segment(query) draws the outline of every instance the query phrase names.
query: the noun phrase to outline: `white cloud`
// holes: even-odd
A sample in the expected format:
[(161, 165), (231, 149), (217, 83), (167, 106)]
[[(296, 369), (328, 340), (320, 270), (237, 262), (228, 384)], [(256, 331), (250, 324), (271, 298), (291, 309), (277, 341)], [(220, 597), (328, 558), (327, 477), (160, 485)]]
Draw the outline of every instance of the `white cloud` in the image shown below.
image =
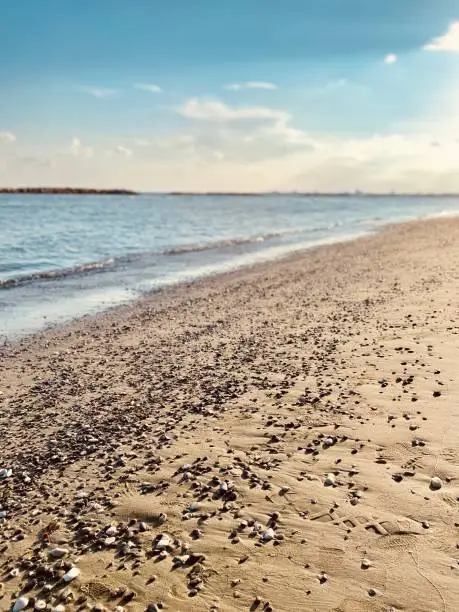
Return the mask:
[[(23, 184), (78, 184), (98, 187), (121, 186), (147, 190), (220, 191), (351, 191), (357, 189), (368, 191), (459, 191), (459, 116), (456, 103), (451, 99), (451, 114), (443, 112), (437, 124), (419, 116), (416, 126), (400, 126), (391, 134), (358, 135), (348, 136), (341, 133), (310, 133), (285, 110), (262, 106), (233, 106), (216, 99), (192, 98), (175, 110), (182, 118), (179, 131), (167, 130), (161, 125), (157, 132), (140, 133), (128, 137), (120, 135), (94, 142), (95, 150), (75, 136), (65, 155), (49, 148), (29, 148), (21, 141), (21, 147), (2, 147), (0, 157), (0, 182)], [(26, 160), (32, 156), (51, 160), (46, 166)]]
[(92, 96), (100, 99), (107, 98), (114, 96), (117, 92), (113, 89), (99, 87), (83, 86), (79, 88), (80, 90)]
[(128, 157), (132, 156), (133, 153), (132, 150), (121, 145), (119, 145), (115, 147), (114, 152), (118, 154), (123, 156)]
[(445, 34), (435, 38), (424, 46), (424, 50), (429, 51), (459, 52), (459, 22), (455, 22), (451, 23), (448, 30)]
[(384, 61), (387, 64), (393, 64), (397, 62), (397, 58), (398, 59), (396, 54), (395, 54), (392, 53), (385, 56)]
[(163, 91), (161, 87), (155, 84), (139, 83), (134, 85), (135, 88), (146, 92), (153, 93), (163, 93)]
[(243, 120), (288, 120), (289, 114), (282, 111), (266, 107), (231, 107), (216, 99), (210, 99), (190, 98), (175, 110), (180, 115), (186, 118), (191, 119), (218, 122), (229, 122)]
[(146, 147), (150, 145), (151, 144), (149, 140), (142, 138), (134, 138), (132, 141), (132, 142), (135, 146), (142, 147)]
[(77, 157), (84, 157), (88, 158), (93, 157), (94, 152), (91, 147), (85, 146), (81, 143), (80, 139), (75, 137), (71, 143), (70, 150), (73, 155)]
[(4, 131), (6, 132), (0, 132), (0, 143), (12, 143), (16, 141), (16, 136), (12, 133), (8, 131)]
[(254, 81), (248, 81), (250, 82), (232, 83), (228, 84), (223, 87), (230, 91), (238, 91), (252, 89), (266, 90), (270, 91), (278, 89), (278, 86), (275, 84), (270, 82)]

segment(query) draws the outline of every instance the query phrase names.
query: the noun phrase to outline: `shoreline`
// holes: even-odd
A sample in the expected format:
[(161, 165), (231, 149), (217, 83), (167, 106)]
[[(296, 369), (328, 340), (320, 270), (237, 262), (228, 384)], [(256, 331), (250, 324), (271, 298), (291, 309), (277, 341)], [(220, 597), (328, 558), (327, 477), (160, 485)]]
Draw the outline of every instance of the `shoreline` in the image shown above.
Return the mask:
[[(57, 331), (61, 328), (65, 328), (79, 322), (101, 317), (121, 310), (134, 308), (146, 300), (150, 300), (166, 292), (180, 292), (185, 289), (189, 289), (197, 285), (222, 278), (236, 276), (249, 271), (253, 271), (282, 262), (294, 261), (298, 258), (306, 257), (310, 252), (314, 252), (319, 249), (325, 249), (369, 238), (380, 232), (395, 225), (402, 225), (407, 222), (400, 223), (389, 223), (377, 228), (361, 234), (328, 238), (318, 241), (320, 243), (302, 247), (296, 247), (291, 251), (287, 251), (272, 258), (241, 265), (229, 270), (210, 272), (194, 278), (169, 283), (139, 294), (120, 303), (109, 306), (93, 313), (89, 312), (74, 316), (63, 322), (50, 323), (42, 329), (29, 333), (20, 333), (16, 336), (4, 336), (5, 345), (21, 343), (52, 331)], [(14, 278), (10, 283), (7, 279), (2, 287), (0, 280), (0, 289), (10, 290), (16, 287)], [(90, 267), (95, 264), (86, 264)], [(49, 277), (53, 278), (50, 272)]]
[[(459, 599), (456, 518), (459, 494), (459, 383), (457, 376), (459, 321), (456, 301), (459, 288), (459, 220), (450, 218), (391, 225), (357, 240), (312, 248), (279, 260), (165, 289), (126, 305), (43, 332), (0, 349), (0, 425), (5, 437), (0, 452), (0, 468), (12, 469), (12, 475), (0, 481), (0, 503), (6, 519), (0, 522), (0, 534), (5, 547), (4, 576), (18, 569), (5, 583), (0, 606), (8, 608), (18, 595), (41, 597), (70, 611), (81, 596), (88, 605), (137, 612), (160, 605), (173, 611), (268, 609), (282, 612), (297, 609), (349, 611), (403, 609), (423, 612), (427, 600), (433, 609), (454, 610)], [(36, 583), (25, 592), (31, 565), (39, 573), (45, 571), (52, 590), (43, 594)], [(77, 577), (65, 588), (61, 580), (67, 567), (78, 567)], [(51, 555), (56, 548), (64, 549), (62, 564)], [(433, 476), (440, 479), (442, 488), (431, 490)]]
[[(400, 226), (429, 222), (439, 217), (434, 217), (426, 219), (417, 219), (399, 222), (388, 222), (363, 233), (346, 237), (327, 238), (317, 244), (296, 249), (291, 252), (286, 252), (273, 258), (245, 264), (230, 270), (211, 272), (192, 279), (179, 281), (164, 285), (139, 294), (118, 304), (114, 304), (94, 312), (89, 312), (75, 315), (63, 321), (52, 322), (40, 329), (30, 332), (19, 332), (15, 335), (3, 335), (4, 346), (26, 343), (29, 339), (34, 340), (44, 334), (71, 326), (78, 322), (90, 320), (135, 307), (146, 300), (150, 300), (166, 292), (173, 291), (180, 291), (184, 288), (189, 288), (201, 283), (206, 283), (213, 280), (229, 276), (242, 274), (246, 271), (255, 270), (267, 266), (275, 265), (280, 262), (294, 261), (298, 258), (303, 258), (319, 249), (326, 249), (341, 245), (371, 238), (376, 235)], [(4, 287), (10, 290), (10, 281), (5, 281)], [(11, 280), (11, 288), (16, 287)], [(95, 264), (85, 264), (90, 267)]]

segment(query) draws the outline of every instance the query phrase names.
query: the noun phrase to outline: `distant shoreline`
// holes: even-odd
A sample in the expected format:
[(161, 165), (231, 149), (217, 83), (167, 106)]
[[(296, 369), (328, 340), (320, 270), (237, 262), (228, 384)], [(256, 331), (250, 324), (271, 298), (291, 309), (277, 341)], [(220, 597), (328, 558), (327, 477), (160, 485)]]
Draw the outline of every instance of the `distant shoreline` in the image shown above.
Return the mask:
[(387, 192), (375, 193), (358, 191), (354, 192), (260, 192), (223, 192), (163, 191), (136, 191), (118, 188), (109, 189), (66, 187), (0, 187), (0, 194), (31, 194), (54, 195), (119, 195), (128, 196), (151, 195), (177, 197), (279, 197), (307, 197), (311, 198), (334, 197), (399, 197), (446, 198), (459, 197), (459, 193), (433, 193)]
[(175, 191), (173, 192), (150, 192), (156, 195), (166, 195), (175, 197), (179, 196), (196, 197), (260, 197), (270, 196), (277, 197), (281, 196), (304, 197), (400, 197), (433, 197), (437, 198), (448, 197), (459, 197), (459, 193), (401, 193), (392, 192), (382, 193), (360, 192), (185, 192)]
[(98, 189), (62, 187), (21, 187), (19, 188), (0, 188), (0, 194), (33, 194), (56, 195), (140, 195), (136, 192), (124, 189)]

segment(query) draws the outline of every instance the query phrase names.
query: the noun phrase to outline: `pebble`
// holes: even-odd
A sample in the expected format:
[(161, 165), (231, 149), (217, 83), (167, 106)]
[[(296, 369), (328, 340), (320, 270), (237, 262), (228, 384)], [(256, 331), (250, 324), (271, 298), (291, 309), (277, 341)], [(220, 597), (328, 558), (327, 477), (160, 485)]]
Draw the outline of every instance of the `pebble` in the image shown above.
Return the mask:
[(69, 553), (68, 549), (64, 548), (57, 547), (49, 551), (49, 555), (53, 557), (58, 559), (63, 557), (67, 555)]
[(63, 577), (64, 582), (69, 582), (71, 581), (80, 575), (80, 569), (76, 567), (72, 567)]
[(107, 536), (111, 537), (116, 535), (117, 534), (117, 530), (116, 527), (112, 526), (110, 526), (105, 532)]
[(26, 597), (19, 597), (15, 602), (12, 609), (12, 612), (18, 612), (24, 609), (28, 606), (30, 600)]
[(422, 527), (425, 529), (429, 529), (430, 527), (430, 525), (428, 521), (422, 521)]
[(3, 480), (12, 476), (12, 469), (11, 469), (4, 468), (0, 469), (0, 480)]
[(430, 483), (430, 489), (434, 491), (438, 490), (442, 488), (443, 484), (442, 480), (439, 477), (435, 476), (431, 478)]
[(51, 612), (65, 612), (65, 606), (62, 604), (57, 604), (57, 605), (51, 608)]
[(326, 477), (324, 482), (324, 486), (333, 486), (335, 483), (335, 477), (333, 473), (329, 473)]
[(371, 567), (371, 563), (368, 559), (364, 558), (363, 558), (361, 562), (361, 568), (364, 569), (369, 569), (367, 568)]

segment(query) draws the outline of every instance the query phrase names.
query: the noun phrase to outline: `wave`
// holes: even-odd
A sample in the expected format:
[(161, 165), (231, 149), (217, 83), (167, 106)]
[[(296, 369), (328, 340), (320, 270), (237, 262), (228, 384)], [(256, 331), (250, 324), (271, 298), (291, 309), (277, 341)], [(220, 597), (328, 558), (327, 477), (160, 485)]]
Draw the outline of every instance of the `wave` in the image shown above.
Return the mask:
[(39, 271), (28, 274), (24, 274), (13, 278), (0, 279), (0, 288), (12, 288), (38, 281), (45, 281), (83, 275), (91, 273), (103, 271), (107, 269), (112, 269), (119, 265), (132, 263), (153, 257), (164, 256), (175, 256), (183, 254), (211, 250), (240, 245), (260, 243), (283, 235), (291, 231), (287, 230), (284, 232), (273, 233), (245, 238), (240, 238), (230, 239), (207, 243), (190, 245), (185, 245), (168, 249), (161, 251), (142, 252), (132, 253), (99, 261), (77, 265), (73, 267), (51, 270)]
[(131, 253), (99, 261), (81, 264), (72, 267), (40, 271), (19, 275), (13, 278), (0, 279), (0, 289), (12, 288), (39, 281), (49, 281), (78, 276), (115, 269), (120, 266), (145, 261), (149, 266), (157, 265), (157, 261), (161, 256), (172, 257), (191, 253), (195, 253), (247, 245), (253, 245), (267, 241), (288, 236), (301, 235), (305, 233), (312, 235), (319, 231), (330, 230), (339, 227), (342, 223), (337, 222), (322, 226), (306, 229), (285, 229), (280, 231), (257, 235), (249, 237), (228, 239), (205, 243), (185, 245), (170, 248), (160, 251), (148, 251)]
[(240, 238), (230, 239), (207, 243), (191, 245), (185, 245), (168, 249), (163, 251), (162, 254), (167, 255), (177, 255), (195, 252), (199, 252), (209, 250), (213, 250), (227, 247), (264, 242), (266, 240), (281, 237), (286, 234), (295, 232), (298, 230), (287, 230), (284, 232), (270, 233), (262, 235), (245, 238)]
[(428, 213), (422, 216), (421, 218), (426, 220), (430, 219), (455, 217), (459, 216), (459, 210), (455, 209), (446, 209), (448, 210), (437, 211), (439, 212)]
[(103, 261), (84, 264), (68, 268), (31, 273), (19, 276), (19, 277), (0, 280), (0, 288), (8, 288), (15, 287), (35, 281), (40, 280), (50, 280), (68, 277), (71, 276), (76, 276), (106, 268), (115, 264), (115, 258), (111, 258)]

